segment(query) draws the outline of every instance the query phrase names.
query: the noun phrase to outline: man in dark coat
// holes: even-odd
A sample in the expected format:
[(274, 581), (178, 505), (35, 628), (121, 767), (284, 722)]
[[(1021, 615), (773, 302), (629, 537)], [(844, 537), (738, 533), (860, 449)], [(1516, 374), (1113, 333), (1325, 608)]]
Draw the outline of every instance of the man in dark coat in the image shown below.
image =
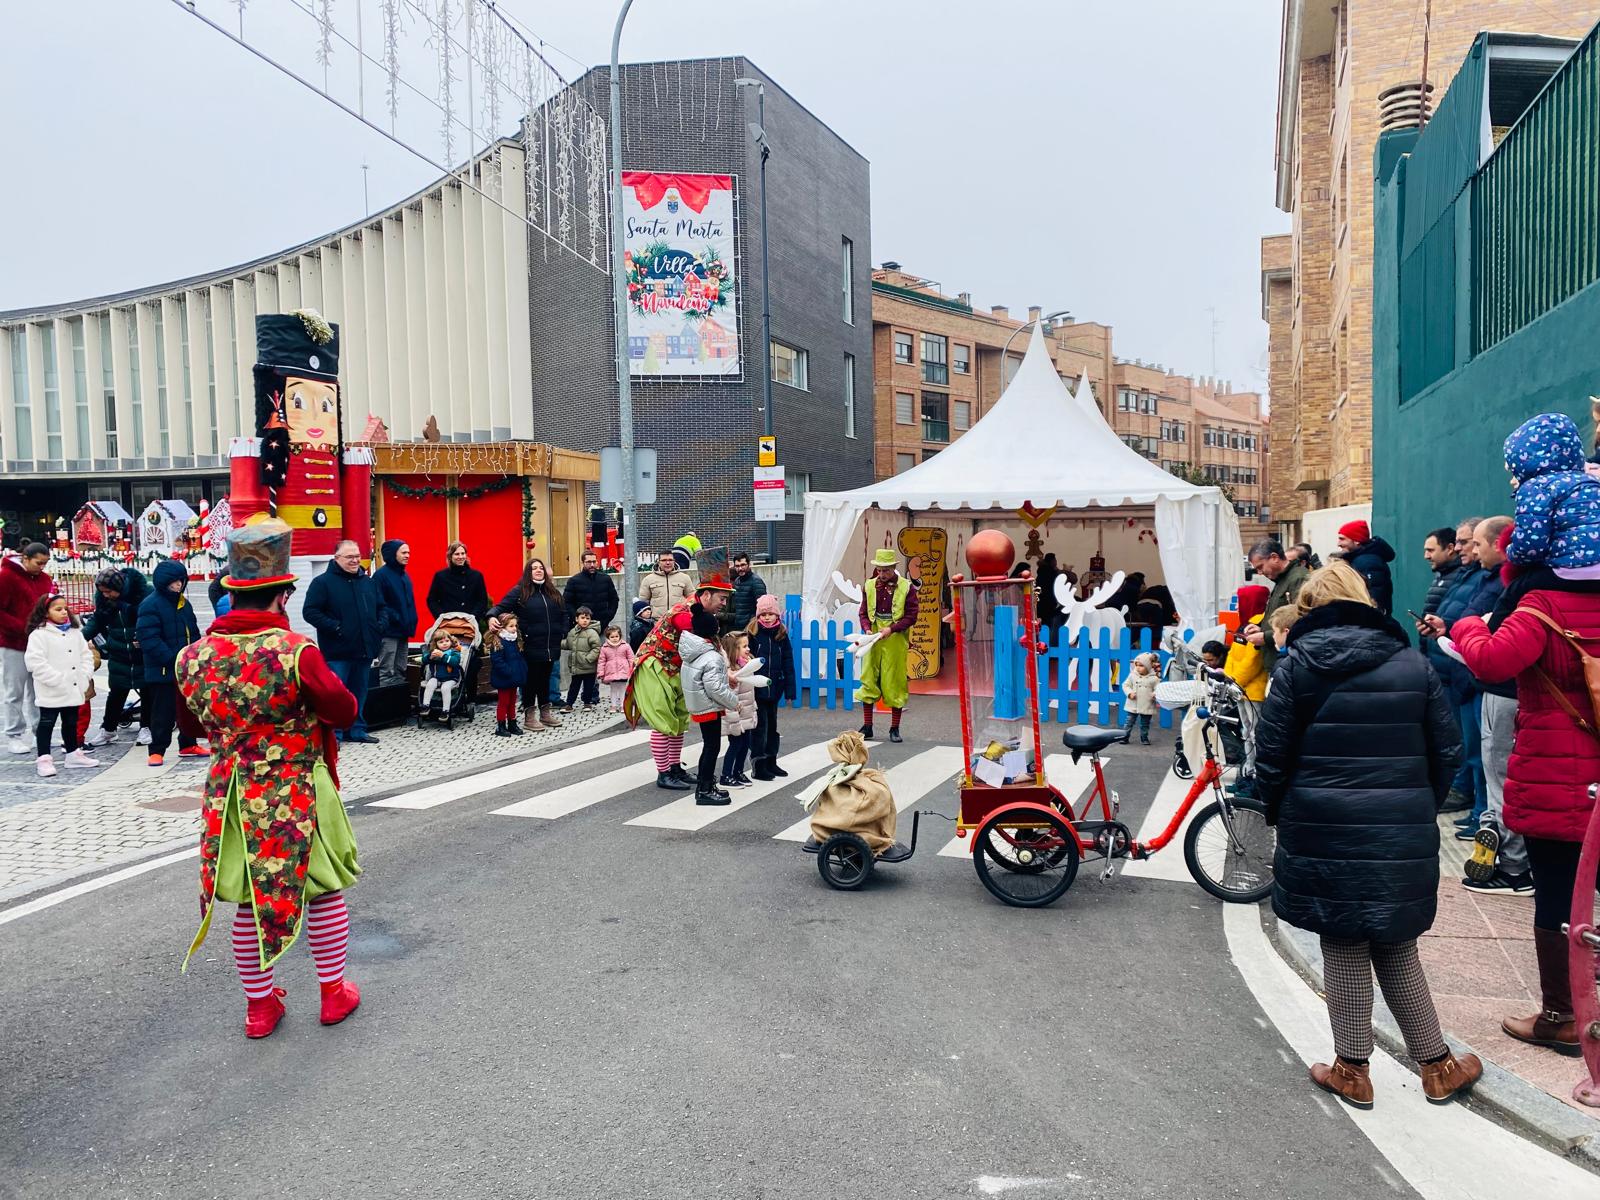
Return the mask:
[(106, 664), (109, 687), (101, 726), (89, 732), (85, 740), (88, 746), (102, 746), (114, 740), (130, 691), (137, 687), (142, 664), (137, 631), (138, 610), (152, 590), (142, 573), (133, 567), (104, 569), (95, 577), (96, 597), (93, 611), (83, 624), (83, 637), (95, 645)]
[(139, 685), (143, 725), (152, 733), (147, 763), (156, 767), (162, 766), (176, 724), (178, 731), (180, 757), (201, 757), (209, 753), (198, 746), (201, 731), (198, 722), (184, 705), (180, 707), (174, 666), (178, 653), (183, 647), (200, 639), (198, 620), (184, 593), (189, 577), (183, 565), (171, 560), (158, 563), (153, 573), (154, 591), (140, 603), (135, 630), (142, 662)]
[(1425, 539), (1423, 553), (1429, 564), (1433, 575), (1425, 599), (1423, 610), (1424, 616), (1436, 613), (1440, 602), (1448, 591), (1461, 567), (1461, 558), (1457, 551), (1456, 531), (1445, 526), (1429, 533)]
[(1267, 633), (1272, 615), (1280, 608), (1296, 602), (1300, 590), (1312, 572), (1304, 560), (1288, 558), (1280, 541), (1268, 538), (1253, 546), (1248, 553), (1248, 560), (1254, 571), (1271, 581), (1272, 587), (1260, 623), (1245, 627), (1238, 635), (1258, 649), (1269, 676), (1280, 659), (1272, 637)]
[(600, 570), (598, 556), (592, 551), (584, 551), (581, 562), (581, 570), (568, 579), (563, 592), (563, 603), (568, 620), (573, 620), (579, 607), (588, 607), (593, 618), (595, 626), (601, 633), (614, 622), (619, 605), (619, 596), (612, 577)]
[(383, 563), (372, 575), (384, 613), (379, 661), (379, 686), (405, 683), (408, 646), (416, 630), (418, 617), (413, 585), (406, 568), (411, 555), (410, 546), (398, 539), (390, 539), (381, 544), (380, 553)]
[(733, 589), (729, 604), (722, 615), (723, 632), (729, 632), (746, 629), (755, 618), (757, 601), (767, 593), (767, 586), (764, 580), (753, 570), (747, 553), (734, 553), (730, 561)]
[(368, 732), (363, 712), (372, 667), (380, 652), (386, 613), (374, 582), (362, 566), (359, 547), (353, 540), (340, 541), (326, 570), (314, 578), (308, 588), (303, 610), (304, 619), (317, 630), (318, 646), (330, 669), (357, 699), (357, 715), (350, 728), (338, 734), (342, 741), (375, 744), (380, 740)]
[(1395, 551), (1383, 538), (1372, 536), (1368, 522), (1356, 519), (1340, 527), (1338, 534), (1339, 550), (1349, 564), (1362, 575), (1375, 606), (1386, 615), (1392, 614), (1393, 590), (1389, 563), (1395, 559)]

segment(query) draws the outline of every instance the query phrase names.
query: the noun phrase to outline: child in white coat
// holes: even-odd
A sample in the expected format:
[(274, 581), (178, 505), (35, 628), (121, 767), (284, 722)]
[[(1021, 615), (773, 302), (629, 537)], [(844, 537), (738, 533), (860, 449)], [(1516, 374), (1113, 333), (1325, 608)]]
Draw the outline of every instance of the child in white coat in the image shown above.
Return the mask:
[(749, 786), (752, 781), (744, 772), (753, 732), (757, 722), (756, 688), (766, 684), (766, 678), (758, 674), (762, 665), (760, 661), (752, 658), (748, 646), (748, 635), (741, 630), (725, 635), (722, 640), (724, 655), (729, 664), (729, 682), (738, 697), (738, 708), (723, 713), (724, 732), (728, 735), (728, 747), (724, 759), (719, 784), (723, 788)]
[(1123, 686), (1126, 701), (1127, 729), (1131, 732), (1137, 722), (1140, 729), (1141, 743), (1146, 745), (1150, 744), (1149, 732), (1152, 718), (1158, 710), (1155, 698), (1155, 689), (1160, 677), (1154, 653), (1144, 653), (1135, 657)]
[(40, 719), (36, 728), (37, 774), (49, 778), (57, 773), (50, 750), (53, 728), (59, 719), (63, 745), (67, 752), (64, 764), (70, 768), (94, 768), (101, 764), (80, 748), (78, 740), (78, 717), (87, 697), (95, 669), (92, 652), (66, 599), (60, 596), (42, 598), (34, 608), (28, 624), (28, 639), (24, 660), (33, 679)]

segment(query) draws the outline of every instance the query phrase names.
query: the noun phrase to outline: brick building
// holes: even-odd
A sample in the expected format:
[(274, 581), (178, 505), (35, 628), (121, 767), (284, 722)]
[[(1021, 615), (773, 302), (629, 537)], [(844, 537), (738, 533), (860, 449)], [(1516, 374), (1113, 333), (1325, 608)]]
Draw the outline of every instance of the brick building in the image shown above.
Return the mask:
[[(756, 88), (735, 86), (740, 77), (762, 82), (770, 156), (767, 168), (775, 418), (779, 461), (787, 467), (787, 518), (777, 527), (779, 557), (799, 557), (805, 490), (845, 490), (873, 480), (868, 162), (747, 59), (734, 57), (622, 66), (622, 137), (624, 170), (735, 176), (735, 302), (741, 371), (737, 376), (632, 377), (636, 446), (658, 449), (658, 501), (640, 509), (639, 547), (650, 551), (692, 528), (706, 544), (760, 550), (764, 536), (754, 522), (750, 483), (763, 421), (759, 148), (751, 131), (758, 121)], [(591, 450), (618, 443), (610, 279), (580, 260), (535, 247), (529, 271), (531, 337), (535, 352), (532, 423), (541, 436), (575, 449)], [(574, 82), (576, 92), (604, 113), (609, 103), (609, 71), (598, 67)]]
[[(947, 297), (938, 284), (889, 263), (871, 273), (876, 444), (874, 471), (878, 479), (893, 476), (940, 452), (987, 412), (1001, 393), (1002, 354), (1008, 381), (1026, 348), (1025, 324), (1042, 316), (1040, 307), (1029, 308), (1026, 320), (1014, 319), (1003, 305), (978, 312), (967, 293)], [(1064, 317), (1049, 324), (1047, 342), (1058, 372), (1074, 386), (1086, 374), (1109, 425), (1131, 446), (1174, 473), (1199, 475), (1226, 488), (1234, 499), (1244, 539), (1262, 534), (1268, 472), (1266, 428), (1259, 395), (1232, 392), (1225, 383), (1187, 378), (1138, 361), (1116, 358), (1111, 326)]]
[[(1261, 256), (1263, 316), (1269, 322), (1271, 419), (1277, 462), (1269, 506), (1276, 524), (1295, 535), (1304, 511), (1372, 501), (1372, 352), (1373, 167), (1382, 116), (1380, 96), (1403, 107), (1406, 95), (1390, 91), (1421, 81), (1424, 40), (1419, 6), (1384, 0), (1340, 0), (1332, 4), (1284, 0), (1277, 113), (1277, 206), (1294, 218), (1290, 235), (1264, 239)], [(1553, 5), (1547, 0), (1433, 0), (1427, 70), (1434, 100), (1444, 93), (1479, 30), (1489, 28), (1579, 37), (1592, 25), (1600, 9), (1595, 3)]]

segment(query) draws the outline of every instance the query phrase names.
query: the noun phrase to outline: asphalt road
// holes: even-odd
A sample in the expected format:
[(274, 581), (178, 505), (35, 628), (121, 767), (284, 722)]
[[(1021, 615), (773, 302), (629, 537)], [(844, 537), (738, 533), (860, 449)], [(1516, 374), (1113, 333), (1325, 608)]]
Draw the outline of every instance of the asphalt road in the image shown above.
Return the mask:
[[(11, 1197), (393, 1196), (742, 1198), (880, 1196), (1353, 1198), (1410, 1194), (1338, 1107), (1316, 1092), (1230, 962), (1218, 905), (1192, 884), (1129, 878), (1107, 884), (1085, 869), (1063, 901), (1041, 912), (1005, 908), (984, 892), (969, 862), (935, 855), (951, 827), (934, 821), (916, 857), (848, 895), (827, 890), (798, 846), (771, 836), (801, 815), (789, 788), (694, 833), (624, 825), (670, 798), (648, 786), (552, 821), (493, 816), (492, 809), (614, 768), (605, 760), (423, 811), (358, 807), (353, 815), (366, 873), (350, 896), (354, 927), (350, 968), (365, 1003), (342, 1027), (321, 1028), (308, 952), (296, 946), (279, 972), (290, 1016), (265, 1042), (242, 1037), (243, 1000), (220, 927), (184, 977), (177, 970), (196, 921), (196, 863), (179, 862), (0, 926), (0, 1195)], [(1117, 750), (1113, 770), (1126, 821), (1136, 829), (1170, 760), (1166, 736), (1154, 748)], [(881, 767), (958, 736), (951, 701), (917, 701), (904, 745), (874, 747)], [(785, 751), (836, 733), (845, 719), (825, 712), (785, 716)], [(954, 813), (954, 789), (939, 787), (918, 806)]]

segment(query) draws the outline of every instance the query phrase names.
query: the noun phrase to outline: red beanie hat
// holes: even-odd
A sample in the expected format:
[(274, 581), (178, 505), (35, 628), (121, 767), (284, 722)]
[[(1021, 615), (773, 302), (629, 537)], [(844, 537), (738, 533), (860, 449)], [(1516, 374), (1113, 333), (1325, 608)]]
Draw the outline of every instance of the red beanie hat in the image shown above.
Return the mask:
[(1371, 539), (1370, 528), (1368, 522), (1361, 520), (1354, 520), (1340, 527), (1338, 533), (1358, 543), (1365, 542)]
[(1238, 611), (1242, 619), (1254, 619), (1262, 616), (1271, 592), (1266, 586), (1247, 584), (1237, 589)]

